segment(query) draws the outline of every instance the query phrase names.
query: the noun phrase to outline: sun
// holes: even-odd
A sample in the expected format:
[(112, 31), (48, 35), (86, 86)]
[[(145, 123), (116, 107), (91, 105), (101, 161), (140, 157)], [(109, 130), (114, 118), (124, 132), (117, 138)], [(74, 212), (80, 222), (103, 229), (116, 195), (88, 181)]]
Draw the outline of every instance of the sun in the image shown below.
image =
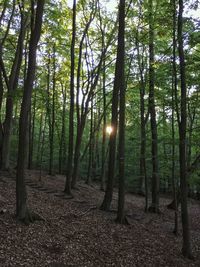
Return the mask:
[(110, 136), (111, 134), (113, 131), (113, 130), (112, 126), (108, 126), (106, 127), (106, 131)]

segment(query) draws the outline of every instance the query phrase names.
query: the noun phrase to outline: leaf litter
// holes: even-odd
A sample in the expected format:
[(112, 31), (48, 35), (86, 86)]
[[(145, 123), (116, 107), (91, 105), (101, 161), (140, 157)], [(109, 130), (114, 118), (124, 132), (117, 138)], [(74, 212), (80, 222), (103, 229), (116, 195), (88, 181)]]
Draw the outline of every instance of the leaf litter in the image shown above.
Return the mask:
[[(79, 181), (78, 186), (78, 190), (73, 191), (74, 199), (66, 199), (55, 195), (62, 192), (64, 187), (65, 177), (60, 175), (50, 176), (43, 172), (40, 180), (38, 171), (27, 171), (26, 175), (29, 182), (27, 186), (28, 200), (28, 204), (31, 209), (41, 215), (46, 221), (39, 221), (26, 226), (16, 221), (15, 216), (15, 177), (14, 173), (1, 172), (0, 177), (0, 225), (0, 266), (21, 266), (30, 267), (34, 266), (39, 267), (50, 266), (54, 267), (77, 266), (178, 266), (200, 266), (200, 202), (189, 199), (189, 209), (191, 221), (191, 232), (193, 253), (195, 258), (194, 262), (183, 258), (180, 251), (182, 243), (180, 213), (179, 216), (179, 236), (175, 237), (172, 232), (173, 228), (174, 212), (165, 207), (171, 200), (166, 197), (161, 197), (161, 214), (157, 215), (144, 212), (144, 199), (139, 196), (131, 194), (126, 194), (126, 212), (130, 225), (120, 225), (113, 222), (116, 216), (117, 202), (117, 192), (114, 192), (112, 207), (112, 212), (105, 212), (98, 209), (103, 199), (104, 193), (99, 190), (99, 185), (88, 186), (83, 181)], [(48, 190), (40, 190), (44, 188)]]

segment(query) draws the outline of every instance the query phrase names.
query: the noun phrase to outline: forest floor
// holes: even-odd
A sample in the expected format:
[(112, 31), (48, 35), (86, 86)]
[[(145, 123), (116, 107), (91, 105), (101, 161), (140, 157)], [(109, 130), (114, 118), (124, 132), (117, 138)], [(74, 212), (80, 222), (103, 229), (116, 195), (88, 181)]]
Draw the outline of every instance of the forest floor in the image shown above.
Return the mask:
[(104, 193), (99, 190), (97, 185), (88, 186), (83, 182), (78, 182), (78, 190), (74, 191), (74, 199), (65, 199), (61, 193), (64, 187), (64, 176), (49, 176), (45, 174), (42, 175), (42, 181), (39, 182), (39, 172), (35, 171), (26, 172), (27, 180), (28, 202), (31, 209), (41, 215), (46, 220), (36, 222), (27, 226), (17, 222), (14, 216), (15, 212), (15, 177), (14, 173), (0, 172), (0, 266), (23, 266), (30, 267), (49, 266), (53, 267), (76, 266), (142, 266), (200, 266), (200, 202), (192, 200), (189, 201), (189, 206), (191, 222), (192, 247), (195, 260), (193, 261), (185, 259), (181, 256), (181, 229), (178, 237), (175, 237), (172, 232), (173, 228), (174, 212), (165, 207), (171, 200), (166, 198), (161, 198), (161, 214), (157, 215), (144, 212), (144, 198), (136, 195), (126, 194), (126, 211), (130, 225), (120, 225), (115, 223), (117, 202), (117, 192), (114, 193), (113, 204), (113, 212), (105, 212), (98, 210), (104, 195)]

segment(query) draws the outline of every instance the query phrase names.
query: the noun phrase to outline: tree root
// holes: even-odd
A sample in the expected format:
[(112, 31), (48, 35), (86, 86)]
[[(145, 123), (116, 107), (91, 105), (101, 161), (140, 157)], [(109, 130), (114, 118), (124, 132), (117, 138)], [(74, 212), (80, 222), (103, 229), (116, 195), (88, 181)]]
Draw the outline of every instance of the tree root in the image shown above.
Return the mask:
[(151, 205), (148, 209), (148, 212), (153, 213), (160, 214), (161, 213), (159, 209), (159, 208), (152, 206)]
[(30, 223), (34, 223), (36, 221), (45, 221), (45, 219), (40, 215), (39, 214), (32, 211), (29, 211), (27, 210), (24, 217), (18, 217), (17, 219), (21, 222), (28, 226)]
[(120, 224), (127, 225), (131, 225), (131, 224), (128, 219), (127, 216), (123, 216), (123, 218), (121, 218), (117, 217), (115, 220), (115, 222)]
[(95, 206), (92, 206), (85, 211), (81, 213), (77, 214), (76, 213), (76, 217), (81, 217), (85, 215), (91, 211), (92, 210), (98, 209), (97, 208), (96, 204)]

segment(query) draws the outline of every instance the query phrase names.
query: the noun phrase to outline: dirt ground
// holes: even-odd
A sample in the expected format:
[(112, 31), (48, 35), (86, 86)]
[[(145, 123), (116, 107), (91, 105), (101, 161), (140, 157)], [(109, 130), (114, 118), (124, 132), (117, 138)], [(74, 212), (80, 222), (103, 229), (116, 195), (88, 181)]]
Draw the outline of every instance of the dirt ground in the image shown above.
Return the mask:
[(27, 226), (16, 221), (15, 216), (15, 177), (14, 173), (0, 173), (0, 267), (13, 266), (40, 267), (49, 266), (53, 267), (76, 266), (149, 266), (200, 266), (200, 202), (192, 200), (189, 201), (189, 208), (191, 223), (192, 248), (195, 259), (194, 261), (184, 259), (181, 255), (181, 222), (179, 236), (175, 237), (172, 232), (173, 228), (174, 212), (165, 207), (171, 201), (166, 198), (161, 198), (161, 214), (157, 215), (154, 214), (144, 213), (144, 199), (138, 196), (129, 194), (126, 195), (126, 211), (130, 225), (120, 225), (115, 223), (117, 202), (117, 192), (114, 193), (112, 212), (105, 212), (98, 210), (104, 196), (104, 192), (100, 191), (97, 185), (88, 186), (83, 182), (78, 182), (78, 189), (74, 191), (74, 199), (65, 199), (62, 194), (64, 186), (64, 176), (49, 176), (45, 174), (42, 175), (42, 181), (39, 181), (39, 172), (30, 170), (27, 174), (27, 182), (28, 202), (31, 209), (41, 215), (46, 220), (36, 222)]

